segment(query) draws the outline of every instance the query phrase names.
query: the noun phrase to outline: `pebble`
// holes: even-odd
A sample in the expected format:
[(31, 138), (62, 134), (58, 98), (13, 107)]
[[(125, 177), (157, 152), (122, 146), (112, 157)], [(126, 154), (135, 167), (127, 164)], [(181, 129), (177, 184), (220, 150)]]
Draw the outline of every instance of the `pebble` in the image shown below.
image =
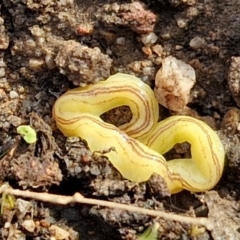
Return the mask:
[(198, 50), (204, 47), (206, 44), (205, 40), (202, 38), (197, 36), (193, 38), (190, 40), (189, 46), (193, 49), (196, 50)]
[(2, 125), (2, 127), (5, 131), (9, 129), (10, 127), (10, 123), (8, 122), (4, 122)]
[(124, 37), (120, 37), (116, 39), (116, 44), (120, 45), (124, 45), (125, 43), (125, 38)]
[(187, 24), (187, 20), (182, 18), (176, 20), (177, 22), (177, 26), (180, 28), (186, 28)]
[(31, 219), (27, 219), (23, 221), (22, 226), (24, 229), (25, 229), (29, 232), (33, 233), (36, 226), (35, 225), (34, 221)]
[(190, 91), (195, 83), (196, 79), (195, 70), (189, 65), (180, 60), (176, 59), (175, 57), (169, 56), (162, 61), (162, 67), (157, 73), (155, 79), (155, 84), (156, 86), (154, 90), (156, 98), (160, 104), (169, 109), (175, 111), (180, 111), (186, 106), (189, 101), (190, 97)]
[(11, 99), (15, 99), (19, 97), (19, 95), (16, 91), (12, 90), (11, 92), (10, 90), (9, 96)]
[(157, 35), (153, 32), (150, 32), (150, 33), (142, 35), (141, 38), (142, 43), (145, 45), (153, 45), (158, 39)]
[(54, 233), (54, 234), (53, 238), (54, 236), (56, 240), (58, 240), (69, 239), (70, 235), (69, 232), (61, 228), (56, 225), (53, 225), (49, 228), (50, 232)]
[(17, 126), (21, 125), (22, 121), (23, 120), (19, 117), (12, 115), (10, 118), (9, 122), (15, 127), (19, 127)]
[(240, 76), (240, 57), (233, 57), (232, 56), (230, 65), (227, 79), (229, 87), (229, 88), (234, 99), (238, 107), (240, 107), (240, 80), (239, 82)]

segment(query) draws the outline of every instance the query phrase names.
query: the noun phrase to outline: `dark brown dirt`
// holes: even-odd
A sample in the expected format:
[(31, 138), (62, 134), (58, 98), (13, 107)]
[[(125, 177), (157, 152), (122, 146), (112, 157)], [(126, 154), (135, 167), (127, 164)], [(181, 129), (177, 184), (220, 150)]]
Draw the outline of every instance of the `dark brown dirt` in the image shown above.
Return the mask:
[[(71, 195), (78, 191), (85, 196), (107, 200), (191, 216), (202, 216), (211, 218), (216, 225), (213, 231), (209, 232), (193, 226), (160, 219), (159, 239), (240, 239), (240, 197), (240, 153), (239, 142), (240, 136), (239, 89), (240, 73), (238, 63), (240, 50), (240, 5), (238, 0), (217, 1), (213, 0), (144, 0), (137, 2), (118, 0), (67, 1), (3, 0), (0, 4), (0, 154), (0, 179), (3, 184), (7, 182), (14, 188), (42, 191), (65, 195)], [(57, 97), (76, 85), (84, 85), (94, 83), (118, 71), (136, 75), (153, 87), (155, 74), (161, 65), (162, 59), (171, 55), (189, 64), (196, 70), (197, 82), (192, 91), (188, 114), (195, 114), (216, 128), (224, 144), (227, 158), (224, 175), (214, 190), (200, 194), (192, 194), (186, 191), (170, 196), (166, 190), (158, 194), (159, 187), (164, 188), (164, 183), (155, 176), (148, 183), (136, 184), (122, 178), (106, 158), (97, 156), (89, 151), (85, 142), (75, 138), (66, 139), (57, 129), (51, 115), (52, 106)], [(115, 209), (110, 209), (94, 206), (75, 205), (71, 206), (57, 206), (28, 200), (14, 199), (17, 208), (13, 209), (5, 202), (0, 223), (0, 239), (129, 239), (133, 239), (155, 220), (151, 217)], [(16, 133), (16, 127), (22, 124), (31, 124), (38, 132), (38, 143), (31, 145), (26, 144)], [(113, 109), (103, 116), (104, 120), (120, 125), (132, 117), (127, 108)], [(142, 34), (154, 31), (158, 40), (150, 46), (141, 42)], [(64, 238), (56, 237), (57, 225), (63, 232)], [(166, 117), (174, 114), (161, 107), (161, 113)]]

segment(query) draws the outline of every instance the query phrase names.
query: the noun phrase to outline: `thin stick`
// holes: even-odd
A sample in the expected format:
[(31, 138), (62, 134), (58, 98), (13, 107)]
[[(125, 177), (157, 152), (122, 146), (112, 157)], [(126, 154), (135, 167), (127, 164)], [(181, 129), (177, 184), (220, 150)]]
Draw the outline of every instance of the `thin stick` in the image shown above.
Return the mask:
[[(183, 222), (187, 224), (199, 225), (203, 226), (210, 231), (214, 228), (213, 222), (207, 218), (195, 218), (177, 215), (177, 214), (168, 213), (161, 211), (146, 209), (129, 205), (100, 200), (88, 198), (83, 197), (80, 193), (76, 193), (72, 196), (65, 196), (46, 193), (40, 193), (9, 188), (4, 188), (6, 189), (2, 189), (2, 193), (9, 194), (21, 197), (33, 199), (56, 204), (66, 205), (70, 203), (79, 203), (93, 205), (97, 205), (105, 207), (122, 209), (128, 211), (133, 212), (137, 212), (143, 214), (162, 218), (175, 221)], [(1, 188), (0, 191), (1, 194)]]

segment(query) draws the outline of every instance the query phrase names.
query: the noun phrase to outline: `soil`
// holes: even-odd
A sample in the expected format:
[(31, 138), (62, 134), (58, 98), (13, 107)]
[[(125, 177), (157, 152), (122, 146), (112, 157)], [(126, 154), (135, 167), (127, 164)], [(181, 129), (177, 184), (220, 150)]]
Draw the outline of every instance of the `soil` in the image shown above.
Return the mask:
[[(136, 206), (176, 213), (186, 216), (209, 217), (215, 222), (214, 229), (209, 231), (183, 223), (154, 218), (140, 214), (95, 206), (75, 205), (62, 206), (12, 197), (7, 202), (2, 198), (1, 220), (0, 224), (1, 230), (0, 239), (134, 239), (155, 221), (160, 223), (157, 239), (240, 239), (240, 197), (240, 156), (239, 144), (240, 134), (239, 66), (240, 38), (240, 4), (238, 0), (219, 1), (215, 0), (143, 0), (136, 2), (117, 0), (96, 0), (86, 1), (74, 0), (46, 1), (28, 0), (3, 0), (0, 4), (0, 133), (0, 181), (14, 188), (65, 195), (73, 195), (76, 191), (88, 197), (135, 205)], [(154, 76), (161, 66), (162, 59), (171, 55), (191, 65), (196, 71), (197, 81), (191, 92), (191, 100), (188, 104), (185, 114), (194, 115), (204, 120), (217, 130), (226, 151), (226, 167), (222, 178), (214, 189), (205, 193), (195, 194), (185, 191), (170, 196), (166, 191), (159, 194), (150, 183), (156, 183), (154, 176), (149, 183), (136, 184), (122, 178), (105, 157), (94, 156), (87, 147), (87, 143), (77, 138), (66, 139), (57, 128), (51, 115), (52, 106), (57, 98), (69, 89), (95, 83), (117, 72), (125, 72), (139, 77), (154, 88)], [(113, 110), (103, 115), (103, 119), (119, 126), (132, 117), (127, 107)], [(23, 124), (30, 124), (37, 132), (38, 140), (36, 144), (27, 144), (17, 133), (16, 128)], [(176, 113), (161, 107), (161, 114), (166, 117)], [(157, 37), (156, 41), (145, 38), (148, 33), (154, 33)], [(9, 206), (12, 200), (15, 204), (15, 209)]]

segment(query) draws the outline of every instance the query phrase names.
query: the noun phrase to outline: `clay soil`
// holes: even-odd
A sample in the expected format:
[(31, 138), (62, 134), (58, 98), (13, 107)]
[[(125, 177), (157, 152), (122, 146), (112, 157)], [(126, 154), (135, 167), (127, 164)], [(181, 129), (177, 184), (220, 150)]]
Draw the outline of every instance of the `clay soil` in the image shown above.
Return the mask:
[[(91, 239), (95, 240), (114, 239), (137, 239), (137, 235), (155, 222), (159, 222), (158, 239), (240, 239), (240, 173), (239, 131), (240, 118), (238, 94), (240, 74), (238, 60), (234, 66), (232, 57), (238, 57), (240, 50), (240, 5), (238, 0), (142, 0), (138, 2), (119, 0), (61, 0), (57, 1), (45, 0), (1, 0), (0, 5), (0, 159), (0, 176), (1, 184), (9, 184), (12, 188), (70, 196), (78, 192), (88, 198), (93, 198), (179, 214), (185, 216), (210, 218), (215, 227), (210, 231), (199, 226), (150, 217), (146, 215), (96, 206), (77, 204), (63, 206), (29, 199), (10, 196), (2, 196), (1, 203), (0, 239)], [(139, 77), (154, 89), (154, 76), (161, 66), (162, 59), (171, 55), (189, 64), (196, 70), (197, 80), (191, 92), (191, 99), (186, 108), (181, 114), (192, 115), (205, 121), (217, 131), (224, 145), (226, 153), (226, 165), (222, 178), (215, 188), (207, 192), (195, 194), (185, 191), (170, 196), (166, 191), (153, 188), (154, 178), (150, 182), (137, 184), (122, 178), (105, 157), (96, 156), (90, 152), (85, 141), (77, 138), (65, 138), (57, 128), (51, 114), (54, 101), (69, 89), (81, 85), (92, 84), (117, 72), (129, 73)], [(112, 110), (101, 117), (105, 120), (118, 126), (132, 118), (127, 107)], [(34, 144), (28, 144), (17, 134), (16, 129), (20, 124), (30, 124), (37, 132), (38, 141)], [(177, 114), (161, 106), (161, 118)], [(154, 33), (157, 38), (146, 39), (145, 34)], [(10, 206), (12, 201), (16, 207)]]

